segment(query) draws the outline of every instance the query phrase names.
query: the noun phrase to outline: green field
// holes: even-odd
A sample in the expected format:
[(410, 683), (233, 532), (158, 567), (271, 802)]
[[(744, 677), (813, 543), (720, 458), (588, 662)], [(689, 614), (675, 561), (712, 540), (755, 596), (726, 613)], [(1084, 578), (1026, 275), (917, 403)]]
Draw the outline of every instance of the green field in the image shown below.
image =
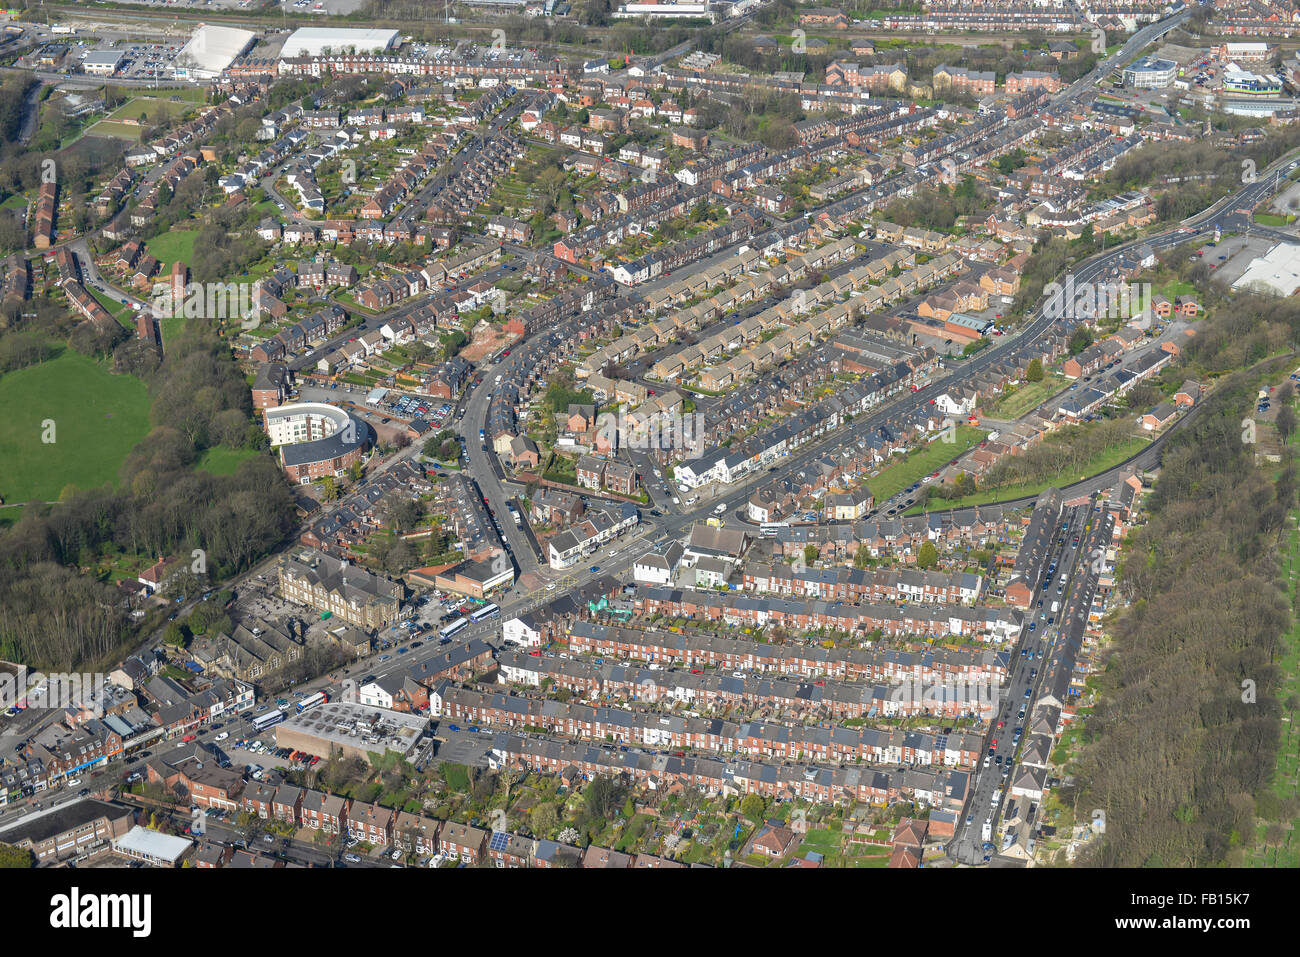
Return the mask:
[[(935, 499), (933, 509), (945, 510), (1008, 501), (1029, 496), (1036, 496), (1049, 487), (1062, 488), (1086, 478), (1106, 471), (1139, 452), (1151, 441), (1147, 438), (1134, 437), (1124, 444), (1109, 452), (1095, 458), (1076, 471), (1061, 473), (1045, 481), (983, 490), (959, 499)], [(910, 515), (921, 513), (926, 510), (917, 505), (904, 513)]]
[(175, 117), (194, 107), (195, 103), (187, 102), (172, 103), (168, 100), (150, 97), (136, 97), (109, 115), (109, 121), (119, 121), (128, 119), (139, 120), (147, 113), (151, 118), (160, 111), (166, 112), (169, 117)]
[[(112, 375), (96, 361), (69, 350), (54, 360), (0, 376), (0, 460), (6, 464), (0, 471), (0, 494), (6, 503), (56, 500), (67, 484), (89, 489), (116, 481), (117, 473), (129, 450), (149, 431), (149, 401), (146, 386), (134, 377)], [(45, 420), (54, 420), (54, 443), (41, 441)]]
[(987, 433), (974, 427), (963, 425), (956, 428), (956, 442), (944, 442), (942, 436), (933, 440), (927, 445), (911, 453), (903, 460), (890, 465), (869, 481), (869, 486), (877, 503), (882, 503), (965, 452), (984, 439)]
[(1057, 393), (1067, 388), (1069, 381), (1064, 376), (1056, 375), (1044, 376), (1040, 382), (1024, 384), (999, 400), (985, 412), (991, 418), (1007, 420), (1018, 419)]
[(134, 332), (135, 328), (134, 311), (129, 305), (125, 305), (109, 296), (94, 289), (87, 287), (87, 291), (106, 308), (121, 325)]
[(149, 240), (146, 245), (148, 253), (154, 256), (162, 265), (164, 272), (169, 271), (173, 263), (179, 260), (187, 264), (192, 262), (194, 246), (198, 234), (198, 230), (173, 230)]
[(249, 458), (260, 454), (255, 451), (243, 449), (235, 450), (224, 447), (216, 447), (206, 450), (196, 464), (196, 468), (203, 470), (215, 475), (221, 476), (233, 474), (237, 469), (240, 463)]
[(102, 120), (89, 127), (86, 131), (87, 136), (101, 136), (127, 140), (131, 142), (139, 142), (143, 127), (107, 120)]
[(1289, 225), (1295, 220), (1295, 216), (1285, 216), (1269, 213), (1256, 213), (1253, 218), (1258, 224), (1274, 227), (1284, 227)]

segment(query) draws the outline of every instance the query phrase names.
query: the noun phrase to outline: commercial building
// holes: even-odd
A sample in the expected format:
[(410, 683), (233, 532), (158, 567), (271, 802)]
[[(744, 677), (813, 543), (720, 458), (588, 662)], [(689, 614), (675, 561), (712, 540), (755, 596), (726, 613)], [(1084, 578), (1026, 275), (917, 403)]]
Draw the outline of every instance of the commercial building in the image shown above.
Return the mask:
[(1126, 87), (1138, 89), (1162, 89), (1173, 83), (1178, 71), (1177, 62), (1148, 56), (1141, 58), (1123, 70), (1123, 82)]
[(119, 854), (158, 867), (177, 867), (194, 845), (191, 839), (169, 835), (137, 825), (124, 835), (113, 841), (113, 850)]
[(1256, 258), (1233, 284), (1232, 288), (1271, 293), (1282, 296), (1291, 296), (1300, 290), (1300, 246), (1286, 243), (1279, 243), (1262, 256)]
[(96, 799), (87, 798), (60, 804), (42, 811), (31, 813), (0, 831), (0, 843), (32, 851), (39, 865), (73, 857), (125, 835), (132, 824), (134, 814), (130, 808)]
[(328, 702), (285, 721), (275, 727), (276, 745), (324, 757), (340, 752), (346, 757), (359, 757), (369, 761), (372, 755), (382, 756), (391, 751), (409, 759), (415, 754), (428, 726), (427, 717), (351, 702)]
[(200, 80), (211, 79), (221, 74), (234, 60), (248, 51), (256, 41), (256, 35), (248, 30), (204, 24), (200, 26), (178, 53), (175, 62), (175, 76), (179, 79)]
[(327, 53), (381, 53), (396, 47), (399, 35), (397, 30), (306, 27), (295, 30), (285, 42), (280, 55), (282, 59), (306, 56), (318, 56)]
[(1242, 70), (1236, 63), (1229, 63), (1224, 72), (1222, 83), (1223, 94), (1230, 96), (1277, 97), (1282, 93), (1282, 83), (1277, 77), (1260, 74)]
[(119, 70), (125, 58), (122, 52), (113, 50), (91, 51), (82, 61), (82, 67), (85, 73), (94, 75), (107, 76), (112, 76)]

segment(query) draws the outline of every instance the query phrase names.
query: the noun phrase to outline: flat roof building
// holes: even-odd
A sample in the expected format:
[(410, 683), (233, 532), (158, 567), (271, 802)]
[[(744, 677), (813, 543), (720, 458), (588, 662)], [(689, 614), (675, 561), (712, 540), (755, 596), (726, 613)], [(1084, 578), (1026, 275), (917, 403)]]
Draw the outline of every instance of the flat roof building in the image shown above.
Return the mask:
[(327, 51), (334, 53), (381, 53), (397, 46), (399, 31), (378, 29), (356, 29), (321, 27), (305, 27), (295, 30), (285, 42), (280, 53), (281, 58), (322, 55)]
[(238, 57), (247, 52), (254, 44), (257, 35), (247, 30), (206, 24), (200, 26), (178, 53), (175, 62), (175, 76), (180, 79), (201, 80), (215, 78)]
[(360, 757), (370, 762), (372, 754), (382, 756), (390, 750), (410, 759), (416, 752), (428, 726), (428, 719), (417, 715), (351, 702), (339, 701), (326, 703), (288, 719), (275, 727), (277, 746), (303, 751), (325, 758), (340, 750), (346, 757)]
[(85, 73), (94, 75), (109, 76), (114, 75), (120, 68), (124, 59), (123, 52), (112, 50), (98, 50), (89, 52), (82, 61), (82, 66)]
[(1290, 296), (1300, 290), (1300, 246), (1286, 243), (1279, 243), (1263, 255), (1252, 261), (1243, 274), (1232, 284), (1234, 289), (1268, 292), (1283, 296)]
[(193, 846), (193, 840), (165, 834), (137, 825), (124, 835), (113, 841), (113, 848), (116, 853), (159, 867), (176, 867)]
[(1141, 58), (1123, 70), (1123, 84), (1127, 87), (1141, 89), (1158, 89), (1166, 87), (1173, 83), (1178, 71), (1176, 61), (1147, 56)]
[(32, 851), (39, 865), (74, 857), (90, 849), (103, 845), (127, 833), (133, 822), (133, 811), (128, 807), (92, 798), (86, 798), (62, 803), (42, 811), (27, 814), (0, 831), (0, 843)]

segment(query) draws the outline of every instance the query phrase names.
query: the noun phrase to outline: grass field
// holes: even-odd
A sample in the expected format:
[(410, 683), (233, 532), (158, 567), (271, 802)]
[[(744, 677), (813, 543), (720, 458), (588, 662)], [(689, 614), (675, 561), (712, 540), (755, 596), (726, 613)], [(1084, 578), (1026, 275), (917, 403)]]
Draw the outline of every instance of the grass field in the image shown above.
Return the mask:
[(173, 263), (179, 260), (187, 264), (192, 262), (195, 241), (198, 234), (198, 230), (173, 230), (149, 240), (146, 247), (148, 252), (160, 261), (164, 272), (169, 270)]
[[(982, 504), (991, 504), (1039, 494), (1049, 487), (1061, 487), (1072, 484), (1083, 478), (1104, 472), (1142, 450), (1151, 441), (1147, 438), (1135, 437), (1110, 452), (1093, 459), (1077, 470), (1059, 474), (1045, 481), (984, 490), (959, 499), (935, 500), (933, 507), (944, 510)], [(905, 515), (921, 514), (925, 510), (918, 506), (908, 510)]]
[(233, 474), (241, 462), (260, 453), (250, 450), (234, 450), (224, 447), (215, 447), (205, 451), (197, 463), (195, 467), (215, 475), (221, 476)]
[(87, 136), (101, 136), (122, 139), (132, 142), (139, 142), (143, 127), (107, 120), (102, 120), (89, 127), (86, 131)]
[(108, 120), (113, 121), (119, 121), (128, 119), (139, 120), (146, 114), (151, 118), (159, 112), (166, 112), (169, 117), (175, 117), (194, 107), (194, 102), (179, 102), (175, 103), (165, 99), (150, 97), (136, 97), (109, 115)]
[(87, 291), (107, 309), (119, 323), (129, 330), (135, 331), (134, 311), (130, 306), (125, 305), (109, 296), (87, 286)]
[[(146, 386), (134, 377), (112, 375), (95, 361), (68, 350), (54, 360), (0, 376), (0, 460), (6, 464), (0, 471), (0, 494), (6, 502), (56, 501), (64, 487), (70, 483), (80, 488), (91, 488), (116, 481), (117, 472), (130, 449), (149, 432), (149, 401)], [(41, 441), (45, 420), (54, 420), (54, 443)]]
[(1290, 225), (1294, 220), (1295, 216), (1285, 216), (1269, 213), (1256, 213), (1253, 218), (1258, 224), (1274, 227), (1284, 227)]
[(1013, 420), (1024, 415), (1058, 392), (1064, 390), (1070, 381), (1061, 375), (1050, 375), (1043, 378), (1040, 382), (1024, 384), (985, 411), (991, 418)]
[(956, 428), (956, 441), (952, 443), (944, 442), (941, 435), (926, 446), (911, 453), (906, 459), (887, 466), (876, 476), (869, 480), (869, 486), (877, 503), (882, 503), (900, 491), (942, 467), (984, 439), (987, 433), (977, 428), (963, 425)]

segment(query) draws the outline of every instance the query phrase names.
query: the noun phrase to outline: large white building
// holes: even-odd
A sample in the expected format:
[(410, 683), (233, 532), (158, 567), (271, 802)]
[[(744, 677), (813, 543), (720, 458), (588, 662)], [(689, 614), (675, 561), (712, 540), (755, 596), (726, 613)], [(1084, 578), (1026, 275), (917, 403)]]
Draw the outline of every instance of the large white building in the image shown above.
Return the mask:
[(341, 408), (322, 403), (294, 403), (266, 409), (264, 413), (264, 424), (272, 446), (279, 448), (281, 463), (292, 480), (305, 484), (328, 475), (342, 476), (353, 463), (359, 461), (369, 443), (371, 432), (368, 426)]
[(397, 30), (331, 28), (327, 27), (306, 27), (294, 31), (286, 41), (280, 53), (282, 58), (323, 55), (326, 51), (333, 53), (382, 53), (397, 46), (399, 34)]
[(1265, 254), (1253, 260), (1243, 274), (1232, 284), (1233, 288), (1261, 292), (1268, 292), (1283, 296), (1291, 296), (1300, 290), (1300, 246), (1280, 242)]
[(249, 50), (255, 42), (257, 36), (250, 31), (222, 26), (201, 25), (177, 55), (175, 62), (175, 76), (179, 79), (201, 80), (216, 77), (237, 58)]
[(1172, 84), (1177, 74), (1178, 68), (1175, 61), (1150, 57), (1143, 57), (1123, 69), (1123, 82), (1126, 87), (1141, 89), (1162, 89)]

